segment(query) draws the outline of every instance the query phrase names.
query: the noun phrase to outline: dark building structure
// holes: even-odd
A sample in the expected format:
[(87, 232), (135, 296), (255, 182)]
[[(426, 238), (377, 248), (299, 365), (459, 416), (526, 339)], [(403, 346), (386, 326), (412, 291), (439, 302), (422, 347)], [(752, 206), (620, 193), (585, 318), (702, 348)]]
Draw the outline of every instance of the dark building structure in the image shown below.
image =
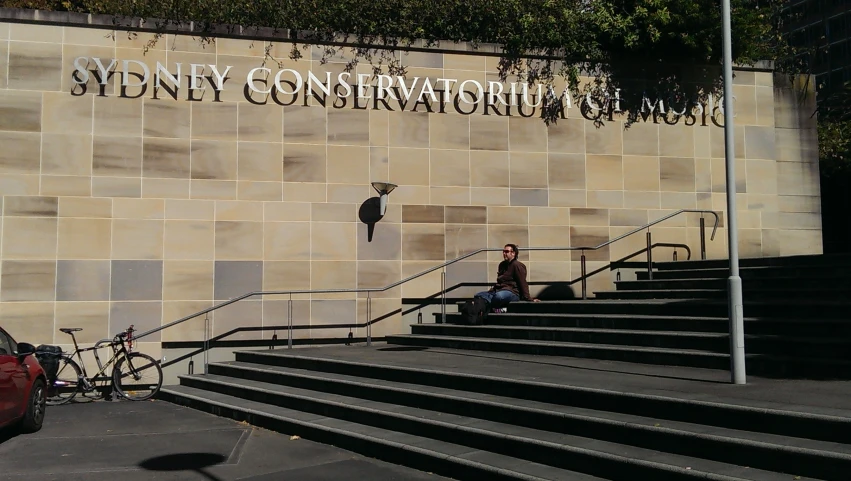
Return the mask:
[(790, 9), (795, 19), (789, 26), (793, 45), (810, 49), (810, 53), (801, 54), (816, 78), (820, 100), (825, 98), (851, 80), (851, 0), (790, 0)]
[[(793, 45), (806, 51), (798, 57), (815, 77), (818, 103), (827, 102), (851, 80), (851, 0), (789, 0), (789, 9), (794, 19), (789, 26), (790, 39)], [(824, 253), (851, 252), (851, 226), (845, 220), (851, 205), (851, 175), (844, 171), (836, 171), (829, 175), (821, 174), (821, 198)]]

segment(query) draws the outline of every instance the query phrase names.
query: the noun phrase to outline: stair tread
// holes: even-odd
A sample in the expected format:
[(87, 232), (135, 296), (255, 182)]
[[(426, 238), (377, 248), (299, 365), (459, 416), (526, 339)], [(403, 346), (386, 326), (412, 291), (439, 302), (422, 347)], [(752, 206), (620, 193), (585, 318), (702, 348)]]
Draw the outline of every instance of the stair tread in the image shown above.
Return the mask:
[[(826, 291), (833, 292), (851, 292), (851, 287), (812, 287), (776, 288), (767, 287), (769, 288), (748, 288), (747, 290), (751, 292), (820, 292)], [(612, 293), (635, 292), (716, 292), (727, 291), (726, 287), (722, 288), (682, 288), (672, 289), (668, 288), (660, 289), (637, 289), (613, 291), (595, 291), (595, 293), (606, 292)], [(651, 281), (628, 281), (631, 282), (658, 282), (655, 280)], [(678, 283), (684, 280), (677, 280)]]
[(666, 402), (693, 404), (697, 407), (735, 411), (743, 415), (764, 413), (794, 416), (851, 426), (851, 384), (844, 382), (801, 381), (793, 383), (756, 377), (749, 384), (757, 389), (736, 389), (719, 391), (718, 385), (730, 383), (728, 374), (710, 369), (675, 366), (657, 366), (615, 361), (602, 361), (563, 356), (542, 356), (505, 352), (497, 353), (448, 348), (408, 349), (405, 345), (397, 349), (389, 343), (363, 349), (339, 348), (307, 348), (295, 350), (283, 349), (263, 351), (237, 351), (237, 355), (265, 364), (279, 364), (278, 358), (307, 363), (320, 363), (330, 368), (338, 365), (346, 369), (379, 369), (403, 376), (437, 375), (510, 384), (521, 390), (541, 387), (557, 389), (564, 397), (588, 392), (623, 398), (625, 402), (655, 400)]
[[(740, 271), (783, 270), (821, 270), (827, 267), (843, 267), (841, 266), (809, 265), (776, 266), (745, 266), (739, 265)], [(729, 275), (729, 267), (702, 267), (678, 269), (669, 269), (670, 263), (654, 263), (654, 267), (663, 267), (663, 268), (653, 272), (720, 272)], [(839, 273), (837, 277), (841, 276)]]
[(481, 450), (420, 436), (412, 435), (361, 424), (343, 421), (321, 415), (316, 415), (278, 406), (248, 400), (228, 395), (185, 386), (169, 386), (161, 388), (163, 392), (179, 396), (185, 396), (211, 403), (259, 413), (278, 418), (282, 418), (316, 426), (323, 426), (329, 429), (341, 430), (360, 436), (366, 436), (387, 444), (401, 445), (430, 451), (433, 456), (443, 458), (458, 458), (487, 465), (498, 469), (520, 474), (520, 478), (536, 481), (559, 481), (564, 480), (587, 481), (604, 481), (599, 477), (532, 462), (522, 459)]
[(851, 445), (786, 436), (727, 428), (709, 425), (661, 419), (631, 414), (536, 401), (426, 385), (308, 370), (235, 361), (220, 363), (213, 363), (242, 369), (336, 382), (346, 385), (364, 385), (408, 392), (430, 397), (436, 396), (465, 399), (474, 402), (496, 404), (521, 410), (544, 411), (555, 416), (569, 415), (596, 419), (602, 422), (627, 423), (635, 425), (637, 429), (655, 429), (660, 425), (665, 429), (701, 435), (719, 436), (733, 439), (773, 444), (781, 447), (786, 446), (845, 454), (851, 457)]
[[(725, 338), (730, 334), (723, 332), (652, 330), (642, 329), (634, 329), (626, 327), (616, 328), (544, 326), (533, 326), (506, 324), (495, 324), (467, 325), (447, 323), (416, 323), (409, 325), (427, 329), (461, 329), (465, 328), (503, 330), (530, 331), (546, 332), (551, 331), (562, 332), (605, 333), (648, 335), (679, 337)], [(793, 337), (783, 334), (745, 334), (746, 339), (757, 340), (783, 340), (796, 343), (810, 343), (831, 345), (851, 345), (851, 339), (814, 337)], [(722, 320), (726, 323), (730, 321), (726, 319)], [(753, 322), (760, 322), (760, 320), (753, 320)]]
[[(679, 278), (666, 276), (670, 273), (687, 272), (701, 272), (696, 269), (694, 270), (682, 270), (678, 271), (668, 270), (654, 272), (654, 279), (625, 279), (613, 281), (617, 283), (661, 282), (699, 281), (706, 281), (717, 282), (721, 280), (727, 281), (727, 277), (685, 277)], [(847, 277), (841, 274), (829, 275), (823, 275), (822, 274), (809, 276), (773, 276), (761, 278), (749, 278), (743, 280), (743, 284), (752, 281), (768, 281), (811, 280), (834, 279), (841, 279)], [(663, 272), (666, 277), (662, 278), (655, 278), (656, 272)]]
[[(525, 301), (512, 302), (511, 306), (533, 307), (550, 305), (555, 306), (568, 306), (572, 305), (581, 306), (608, 305), (654, 305), (703, 306), (712, 305), (710, 306), (727, 305), (727, 300), (718, 298), (672, 299), (661, 298), (649, 299), (590, 299), (556, 300), (540, 301), (536, 303)], [(745, 306), (776, 306), (780, 305), (789, 306), (800, 306), (811, 307), (815, 301), (808, 299), (779, 298), (775, 299), (745, 299)], [(845, 299), (818, 299), (816, 303), (820, 306), (828, 306), (851, 307), (851, 298)], [(602, 292), (623, 292), (621, 291), (598, 291)]]
[(445, 328), (452, 329), (461, 329), (470, 328), (486, 330), (490, 329), (495, 330), (500, 329), (504, 330), (535, 331), (579, 332), (598, 333), (609, 333), (616, 332), (620, 334), (655, 335), (663, 336), (684, 337), (688, 336), (708, 338), (723, 338), (728, 337), (728, 333), (715, 333), (683, 331), (646, 330), (595, 328), (567, 327), (514, 326), (494, 325), (485, 324), (481, 325), (430, 324), (412, 324), (416, 326), (427, 326), (426, 329), (441, 329)]
[[(726, 318), (717, 317), (695, 316), (676, 316), (635, 314), (595, 314), (573, 313), (549, 313), (545, 312), (539, 313), (514, 312), (510, 311), (501, 313), (489, 313), (489, 316), (508, 317), (528, 317), (532, 316), (537, 317), (568, 318), (594, 318), (617, 319), (671, 319), (694, 320), (727, 321)], [(457, 312), (451, 312), (446, 314), (456, 316), (461, 314)], [(758, 320), (758, 319), (745, 317), (744, 320)], [(441, 316), (439, 312), (432, 315)]]
[[(513, 312), (509, 311), (504, 313), (490, 313), (489, 318), (493, 316), (501, 318), (524, 317), (563, 318), (596, 319), (619, 319), (689, 321), (712, 321), (728, 323), (729, 319), (727, 317), (668, 315), (661, 314), (657, 315), (639, 314), (611, 314), (607, 313), (595, 314), (583, 313)], [(763, 317), (744, 317), (743, 320), (747, 322), (765, 322), (788, 323), (802, 322), (823, 323), (842, 323), (851, 324), (851, 320), (840, 318), (827, 318), (805, 319), (785, 318), (767, 319)], [(446, 316), (460, 316), (459, 312), (448, 312)], [(432, 314), (440, 317), (440, 312)]]
[(846, 366), (851, 367), (851, 360), (843, 359), (838, 359), (834, 357), (827, 358), (809, 357), (804, 358), (791, 356), (786, 356), (774, 354), (754, 353), (745, 353), (746, 358), (755, 359), (768, 359), (776, 361), (795, 362), (802, 362)]
[[(596, 343), (580, 343), (557, 341), (520, 340), (496, 338), (485, 338), (462, 336), (428, 335), (420, 334), (400, 334), (385, 336), (389, 343), (395, 338), (413, 338), (435, 340), (448, 340), (466, 342), (478, 342), (514, 345), (558, 346), (590, 349), (673, 354), (696, 355), (707, 357), (728, 358), (729, 354), (693, 349), (660, 348), (656, 347), (619, 345)], [(803, 359), (772, 354), (746, 353), (746, 358), (754, 358), (769, 359), (779, 361), (794, 361), (799, 362), (803, 361), (816, 363), (851, 366), (851, 361), (833, 358), (826, 359), (822, 358), (809, 358)]]
[[(373, 401), (368, 401), (358, 398), (250, 380), (211, 375), (185, 376), (246, 388), (273, 392), (281, 395), (306, 397), (322, 403), (339, 403), (350, 408), (375, 410), (392, 417), (415, 417), (421, 422), (433, 424), (446, 423), (459, 430), (483, 430), (496, 437), (512, 436), (521, 438), (529, 442), (544, 442), (570, 449), (575, 448), (595, 451), (605, 455), (652, 461), (681, 469), (688, 467), (693, 470), (733, 477), (739, 477), (746, 475), (748, 479), (755, 480), (789, 478), (785, 474), (747, 468), (726, 463), (658, 451), (651, 449), (621, 444), (573, 435), (541, 430), (486, 420), (482, 420), (424, 409)], [(325, 421), (331, 426), (343, 424), (348, 427), (356, 423)]]
[(476, 342), (483, 342), (505, 344), (523, 344), (543, 346), (556, 346), (603, 350), (634, 351), (653, 353), (680, 354), (697, 355), (709, 357), (727, 358), (729, 354), (725, 354), (709, 351), (685, 349), (663, 348), (639, 346), (632, 346), (586, 343), (579, 343), (555, 341), (520, 340), (504, 339), (449, 336), (435, 335), (436, 336), (413, 334), (409, 335), (405, 334), (386, 336), (388, 343), (391, 338), (411, 338)]

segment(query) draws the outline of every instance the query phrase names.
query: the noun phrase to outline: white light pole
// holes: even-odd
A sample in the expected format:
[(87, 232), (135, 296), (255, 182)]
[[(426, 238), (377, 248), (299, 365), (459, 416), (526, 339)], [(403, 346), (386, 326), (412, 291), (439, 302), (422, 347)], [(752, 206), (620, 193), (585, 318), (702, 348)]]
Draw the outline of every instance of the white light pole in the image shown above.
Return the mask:
[(728, 281), (728, 307), (731, 367), (731, 381), (735, 384), (746, 384), (744, 340), (742, 284), (739, 272), (738, 242), (736, 212), (735, 143), (733, 116), (733, 89), (731, 31), (731, 15), (730, 0), (722, 0), (723, 58), (724, 108), (727, 213), (728, 242), (730, 269)]

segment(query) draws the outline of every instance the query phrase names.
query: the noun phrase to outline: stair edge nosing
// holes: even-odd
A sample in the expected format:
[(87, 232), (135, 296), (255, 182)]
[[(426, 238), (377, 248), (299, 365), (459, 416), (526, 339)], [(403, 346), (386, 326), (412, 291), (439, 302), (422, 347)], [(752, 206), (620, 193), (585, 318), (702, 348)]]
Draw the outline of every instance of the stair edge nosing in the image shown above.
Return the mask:
[(453, 329), (472, 328), (517, 330), (571, 332), (609, 333), (643, 335), (654, 335), (680, 337), (692, 336), (706, 338), (717, 338), (728, 337), (730, 334), (712, 332), (690, 331), (642, 330), (627, 328), (567, 327), (559, 326), (527, 326), (505, 325), (490, 324), (476, 325), (463, 325), (448, 323), (444, 324), (430, 323), (422, 324), (418, 323), (411, 326), (429, 326), (425, 328), (428, 329), (447, 328)]
[(299, 355), (294, 356), (286, 354), (273, 354), (257, 351), (237, 351), (244, 354), (266, 357), (270, 356), (296, 358), (322, 362), (331, 362), (371, 368), (388, 369), (419, 373), (432, 373), (442, 375), (502, 382), (509, 382), (518, 384), (552, 389), (571, 390), (608, 396), (629, 397), (653, 401), (682, 403), (705, 407), (733, 410), (754, 413), (765, 413), (796, 418), (816, 420), (845, 424), (851, 429), (851, 418), (829, 415), (809, 413), (770, 408), (765, 408), (736, 404), (680, 398), (650, 394), (632, 393), (582, 386), (557, 384), (546, 382), (504, 378), (486, 375), (481, 375), (398, 366), (391, 366), (379, 364)]
[[(534, 439), (467, 426), (463, 426), (399, 413), (392, 413), (362, 406), (356, 407), (329, 400), (323, 400), (328, 404), (349, 409), (353, 408), (372, 413), (401, 418), (405, 420), (437, 425), (445, 429), (454, 429), (516, 442), (522, 442), (552, 449), (566, 451), (610, 462), (619, 463), (625, 465), (637, 465), (648, 469), (667, 472), (673, 472), (698, 478), (719, 481), (748, 481), (742, 478), (683, 468), (669, 464), (639, 459), (573, 446), (564, 445), (542, 440)], [(260, 392), (270, 392), (269, 390), (244, 386), (237, 386), (244, 389), (248, 389)], [(286, 395), (303, 399), (315, 400), (304, 396), (289, 394)], [(348, 432), (329, 428), (340, 434)], [(221, 384), (235, 386), (231, 383), (219, 382)], [(411, 446), (398, 443), (393, 443), (399, 446)]]
[(385, 336), (389, 340), (393, 338), (412, 339), (447, 339), (459, 341), (469, 341), (484, 342), (509, 345), (526, 344), (545, 346), (555, 346), (574, 347), (578, 349), (586, 349), (602, 351), (641, 352), (645, 353), (689, 355), (710, 358), (722, 358), (729, 357), (729, 354), (698, 350), (679, 349), (609, 344), (601, 344), (555, 341), (526, 340), (480, 337), (466, 337), (419, 334), (398, 334)]
[[(551, 481), (547, 479), (492, 466), (474, 461), (412, 445), (375, 437), (300, 420), (260, 411), (250, 408), (238, 406), (223, 402), (205, 398), (188, 393), (170, 390), (163, 388), (164, 393), (177, 397), (185, 397), (196, 401), (247, 413), (257, 416), (266, 417), (305, 427), (327, 431), (337, 435), (351, 437), (371, 442), (377, 444), (387, 445), (397, 448), (436, 458), (448, 460), (488, 472), (500, 472), (507, 473), (516, 478), (528, 481)], [(738, 481), (738, 478), (733, 478)]]
[[(613, 426), (621, 426), (640, 431), (663, 433), (672, 436), (688, 436), (715, 442), (754, 447), (764, 449), (778, 448), (783, 451), (787, 451), (803, 455), (841, 460), (851, 461), (851, 454), (800, 447), (704, 433), (691, 432), (678, 429), (645, 425), (571, 413), (562, 413), (539, 408), (511, 405), (511, 409), (524, 412), (578, 420), (589, 420), (593, 422)], [(393, 386), (384, 386), (341, 379), (336, 379), (332, 382), (351, 386), (366, 385), (371, 388), (431, 397), (448, 400), (466, 402), (494, 407), (506, 407), (505, 404), (484, 400), (472, 399), (440, 393), (433, 393)], [(268, 373), (273, 373), (280, 376), (287, 376), (328, 381), (328, 379), (299, 373), (283, 373), (268, 369), (220, 363), (216, 365), (237, 369)], [(265, 389), (261, 387), (253, 387), (212, 379), (206, 381), (265, 392), (303, 398), (303, 396)], [(179, 378), (186, 378), (205, 379), (194, 375), (180, 375)], [(334, 401), (323, 401), (335, 404), (341, 404)], [(377, 411), (370, 408), (363, 408), (372, 411)]]

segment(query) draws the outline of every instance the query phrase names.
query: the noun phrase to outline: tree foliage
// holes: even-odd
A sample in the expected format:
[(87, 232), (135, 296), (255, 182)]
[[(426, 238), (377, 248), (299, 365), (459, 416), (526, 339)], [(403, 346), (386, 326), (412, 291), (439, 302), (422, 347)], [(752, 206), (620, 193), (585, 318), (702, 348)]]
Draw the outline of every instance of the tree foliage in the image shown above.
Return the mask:
[[(348, 42), (355, 45), (354, 62), (367, 60), (378, 70), (394, 74), (405, 73), (398, 57), (389, 54), (391, 49), (407, 47), (419, 40), (430, 46), (451, 42), (490, 43), (501, 47), (500, 74), (524, 81), (551, 84), (558, 78), (564, 78), (575, 95), (585, 91), (622, 88), (626, 105), (637, 105), (646, 91), (655, 90), (673, 98), (704, 99), (708, 92), (719, 89), (722, 52), (720, 0), (267, 0), (0, 0), (0, 5), (114, 15), (116, 19), (137, 18), (158, 19), (157, 28), (193, 23), (195, 35), (206, 36), (223, 28), (266, 29), (292, 35), (298, 31), (304, 43)], [(761, 60), (776, 61), (792, 57), (790, 48), (781, 34), (786, 0), (732, 0), (733, 56), (736, 63), (748, 65)], [(591, 77), (594, 82), (582, 84), (580, 77)], [(328, 47), (326, 55), (334, 55), (335, 47)]]
[(823, 174), (829, 175), (839, 172), (847, 174), (851, 172), (851, 83), (846, 83), (844, 87), (823, 100), (819, 108), (818, 136), (819, 146), (820, 167)]

